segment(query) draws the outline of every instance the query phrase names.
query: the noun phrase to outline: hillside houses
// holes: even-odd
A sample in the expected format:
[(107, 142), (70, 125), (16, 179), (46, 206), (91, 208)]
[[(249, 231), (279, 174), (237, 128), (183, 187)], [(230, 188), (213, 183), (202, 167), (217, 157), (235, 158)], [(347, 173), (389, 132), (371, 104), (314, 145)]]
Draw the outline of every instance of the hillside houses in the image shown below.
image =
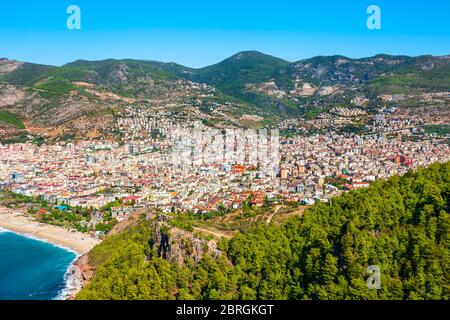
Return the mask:
[[(117, 129), (122, 131), (126, 143), (120, 144), (110, 141), (82, 141), (38, 146), (31, 144), (20, 144), (0, 145), (0, 189), (7, 189), (26, 196), (39, 197), (53, 203), (99, 209), (118, 199), (130, 205), (160, 209), (164, 211), (213, 211), (221, 204), (229, 208), (238, 208), (252, 194), (252, 205), (261, 206), (266, 196), (271, 199), (278, 196), (290, 201), (326, 201), (346, 189), (350, 190), (366, 187), (375, 180), (403, 174), (412, 169), (435, 162), (450, 161), (450, 147), (444, 138), (421, 135), (419, 139), (400, 140), (385, 134), (402, 130), (412, 131), (424, 122), (418, 117), (409, 117), (390, 109), (375, 116), (367, 126), (371, 130), (369, 135), (342, 134), (330, 130), (319, 133), (282, 138), (278, 151), (280, 163), (269, 173), (264, 165), (265, 159), (244, 157), (238, 162), (216, 154), (216, 162), (209, 163), (201, 156), (195, 161), (175, 162), (173, 149), (176, 139), (192, 133), (186, 128), (194, 124), (186, 120), (185, 126), (176, 123), (175, 115), (162, 113), (153, 117), (144, 116), (131, 106), (118, 118)], [(279, 126), (294, 127), (307, 124), (320, 126), (333, 120), (324, 116), (311, 122), (285, 121)], [(343, 117), (358, 117), (364, 115), (365, 111), (353, 108), (337, 108), (333, 111)], [(129, 214), (128, 209), (114, 208), (114, 215), (124, 220)], [(345, 181), (341, 187), (327, 182), (331, 177)], [(255, 149), (255, 145), (247, 144), (241, 148), (245, 152)], [(191, 155), (193, 149), (188, 148), (187, 156)], [(416, 130), (418, 136), (422, 131)]]

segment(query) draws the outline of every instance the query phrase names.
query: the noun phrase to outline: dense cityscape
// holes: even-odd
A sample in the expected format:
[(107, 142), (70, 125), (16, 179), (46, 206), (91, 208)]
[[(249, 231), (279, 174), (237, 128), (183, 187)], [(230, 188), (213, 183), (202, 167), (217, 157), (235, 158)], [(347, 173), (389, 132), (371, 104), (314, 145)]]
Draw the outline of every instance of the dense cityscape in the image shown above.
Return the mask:
[[(420, 131), (413, 122), (382, 121), (383, 114), (375, 116), (368, 135), (340, 134), (332, 131), (291, 137), (277, 137), (277, 163), (269, 169), (262, 162), (271, 155), (254, 156), (242, 155), (241, 159), (227, 158), (225, 140), (221, 142), (215, 161), (208, 161), (204, 156), (208, 146), (205, 141), (191, 147), (204, 155), (198, 159), (181, 163), (173, 156), (182, 154), (177, 147), (177, 137), (192, 134), (187, 128), (196, 126), (193, 121), (179, 121), (169, 114), (146, 115), (145, 111), (135, 107), (130, 107), (117, 116), (115, 130), (125, 138), (122, 143), (103, 140), (93, 141), (62, 142), (55, 145), (37, 146), (31, 143), (0, 145), (0, 187), (25, 196), (38, 197), (55, 204), (99, 209), (119, 199), (137, 208), (158, 208), (166, 212), (175, 211), (204, 213), (216, 209), (220, 205), (233, 209), (238, 209), (251, 194), (253, 205), (261, 206), (266, 199), (276, 201), (276, 199), (310, 205), (318, 201), (327, 201), (344, 191), (367, 187), (376, 180), (404, 174), (409, 170), (435, 163), (450, 161), (450, 149), (447, 136), (433, 136)], [(242, 140), (234, 142), (242, 145), (245, 152), (256, 146), (250, 139), (247, 131), (241, 131)], [(120, 221), (132, 213), (132, 209), (117, 207), (112, 216)], [(391, 135), (402, 130), (402, 136)], [(236, 146), (231, 146), (232, 152), (236, 152)], [(192, 155), (188, 149), (188, 158)], [(283, 129), (282, 123), (278, 129)]]
[[(102, 318), (130, 306), (130, 315), (143, 305), (144, 312), (171, 318), (284, 318), (310, 310), (318, 318), (326, 311), (346, 315), (389, 314), (382, 308), (391, 300), (450, 300), (450, 43), (449, 4), (442, 0), (414, 1), (377, 1), (365, 4), (360, 1), (278, 1), (269, 5), (248, 1), (137, 1), (133, 3), (86, 1), (54, 4), (51, 0), (28, 3), (19, 0), (3, 2), (0, 12), (0, 258), (0, 306), (6, 300), (104, 300), (113, 302), (94, 308)], [(76, 314), (95, 316), (85, 305), (65, 303), (63, 313), (51, 307), (52, 313), (64, 318), (73, 304)], [(402, 311), (416, 314), (415, 304), (409, 303)], [(120, 300), (136, 300), (139, 304), (117, 304)], [(369, 300), (380, 300), (376, 305), (360, 303)], [(23, 309), (12, 303), (14, 315)]]

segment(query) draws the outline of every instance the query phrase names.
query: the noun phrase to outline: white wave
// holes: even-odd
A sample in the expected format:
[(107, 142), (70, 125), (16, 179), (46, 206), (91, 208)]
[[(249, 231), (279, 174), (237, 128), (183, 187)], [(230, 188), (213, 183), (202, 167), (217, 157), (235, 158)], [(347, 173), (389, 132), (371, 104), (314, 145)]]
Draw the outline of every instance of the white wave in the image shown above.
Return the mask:
[(41, 238), (29, 233), (20, 233), (8, 230), (7, 229), (3, 229), (0, 227), (0, 232), (2, 232), (1, 230), (6, 230), (4, 231), (3, 232), (9, 232), (14, 233), (20, 236), (30, 239), (48, 244), (60, 249), (70, 252), (74, 254), (78, 257), (79, 255), (79, 253), (72, 249), (62, 245), (54, 243), (48, 240), (44, 239)]
[(64, 278), (65, 286), (55, 298), (55, 300), (66, 300), (72, 297), (73, 294), (78, 291), (82, 288), (82, 282), (81, 278), (79, 274), (79, 270), (77, 270), (74, 264), (79, 259), (80, 255), (77, 255), (76, 257), (69, 266), (65, 274)]
[(75, 257), (68, 267), (66, 272), (64, 276), (64, 280), (65, 286), (54, 299), (57, 300), (66, 300), (70, 298), (73, 294), (81, 289), (82, 285), (81, 277), (75, 273), (77, 272), (74, 266), (75, 262), (82, 256), (79, 253), (69, 248), (62, 245), (56, 244), (44, 239), (39, 238), (34, 235), (26, 233), (17, 233), (0, 227), (0, 233), (13, 233), (30, 239), (49, 244), (53, 246), (75, 254)]
[(7, 233), (12, 232), (8, 230), (1, 227), (0, 228), (0, 233)]

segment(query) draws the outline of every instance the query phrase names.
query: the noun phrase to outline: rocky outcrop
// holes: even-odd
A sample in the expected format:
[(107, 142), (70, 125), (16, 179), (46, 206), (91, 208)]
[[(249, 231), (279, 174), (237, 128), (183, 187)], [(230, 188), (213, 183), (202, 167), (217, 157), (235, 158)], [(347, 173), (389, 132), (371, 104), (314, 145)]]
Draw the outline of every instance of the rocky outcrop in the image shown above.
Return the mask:
[(208, 241), (197, 237), (194, 233), (170, 226), (169, 222), (170, 218), (169, 216), (161, 214), (156, 218), (155, 225), (155, 235), (153, 245), (153, 247), (157, 249), (159, 256), (171, 262), (175, 263), (182, 264), (189, 260), (194, 262), (196, 264), (207, 254), (217, 258), (221, 253), (217, 247), (217, 243), (213, 240)]
[(12, 106), (21, 101), (26, 97), (26, 93), (25, 89), (15, 86), (7, 84), (0, 84), (0, 108), (3, 107), (8, 106)]
[(120, 63), (117, 68), (110, 72), (108, 76), (108, 81), (112, 82), (116, 82), (123, 83), (127, 82), (129, 73), (127, 65), (123, 63)]
[(67, 281), (68, 285), (71, 289), (71, 295), (69, 299), (73, 300), (80, 291), (87, 286), (92, 279), (94, 274), (94, 269), (89, 263), (89, 258), (88, 254), (87, 254), (80, 257), (73, 265), (70, 269), (69, 272)]
[(0, 76), (5, 75), (17, 69), (25, 63), (22, 62), (15, 61), (13, 60), (9, 60), (5, 58), (0, 58)]

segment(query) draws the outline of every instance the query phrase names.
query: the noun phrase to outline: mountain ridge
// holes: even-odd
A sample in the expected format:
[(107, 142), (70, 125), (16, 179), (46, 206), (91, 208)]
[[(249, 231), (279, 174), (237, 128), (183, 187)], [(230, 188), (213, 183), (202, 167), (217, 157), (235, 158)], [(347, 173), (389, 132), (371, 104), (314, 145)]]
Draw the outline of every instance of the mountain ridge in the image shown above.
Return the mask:
[[(230, 56), (211, 65), (207, 65), (202, 67), (190, 67), (175, 61), (160, 61), (152, 59), (118, 58), (94, 59), (95, 60), (83, 59), (79, 59), (65, 63), (61, 65), (57, 65), (34, 62), (26, 61), (22, 61), (30, 64), (48, 66), (57, 67), (61, 67), (69, 65), (76, 62), (99, 62), (107, 60), (121, 61), (122, 60), (130, 60), (146, 62), (153, 62), (161, 64), (168, 64), (166, 65), (174, 64), (188, 69), (197, 70), (203, 69), (219, 63), (231, 58), (234, 56), (244, 53), (255, 52), (264, 55), (271, 56), (275, 58), (293, 63), (299, 62), (312, 59), (318, 57), (341, 57), (350, 60), (361, 60), (375, 58), (382, 56), (394, 57), (417, 58), (423, 57), (440, 58), (450, 59), (450, 54), (444, 55), (423, 54), (419, 55), (406, 55), (402, 54), (380, 53), (371, 56), (355, 57), (351, 57), (339, 54), (331, 55), (317, 55), (309, 57), (302, 58), (297, 60), (291, 61), (265, 53), (261, 51), (255, 50), (243, 50), (236, 53)], [(20, 60), (16, 60), (10, 57), (1, 57), (0, 61), (4, 60), (20, 62)]]
[[(180, 106), (178, 111), (184, 110), (184, 105), (199, 102), (197, 117), (215, 118), (213, 122), (240, 123), (243, 115), (257, 116), (263, 119), (258, 125), (298, 116), (313, 115), (336, 106), (349, 105), (353, 99), (369, 100), (369, 107), (376, 108), (384, 104), (378, 96), (395, 94), (412, 95), (447, 91), (450, 86), (450, 56), (437, 56), (425, 55), (416, 57), (380, 54), (370, 57), (353, 59), (340, 55), (314, 57), (291, 62), (256, 51), (241, 51), (213, 65), (201, 68), (190, 68), (174, 62), (162, 62), (151, 60), (123, 59), (107, 59), (96, 61), (79, 59), (61, 66), (52, 66), (5, 59), (0, 60), (0, 110), (13, 113), (25, 123), (47, 127), (57, 126), (89, 114), (103, 114), (103, 110), (122, 107), (133, 103), (162, 105), (160, 110), (173, 103), (168, 97), (172, 95), (179, 97), (174, 103)], [(213, 105), (231, 105), (235, 107), (225, 107), (227, 114), (211, 114)], [(199, 93), (200, 84), (209, 94)]]

